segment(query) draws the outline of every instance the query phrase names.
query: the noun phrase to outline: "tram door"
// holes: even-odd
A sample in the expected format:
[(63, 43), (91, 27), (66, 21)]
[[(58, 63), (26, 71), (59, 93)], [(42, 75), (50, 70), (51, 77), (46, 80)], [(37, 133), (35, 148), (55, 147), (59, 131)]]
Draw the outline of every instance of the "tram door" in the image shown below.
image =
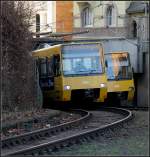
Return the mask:
[(44, 98), (49, 97), (53, 97), (51, 98), (57, 99), (61, 92), (61, 86), (62, 80), (60, 76), (61, 76), (60, 65), (60, 56), (58, 55), (54, 55), (50, 57), (40, 58), (37, 61), (37, 63), (39, 71), (39, 81), (40, 87), (43, 93)]

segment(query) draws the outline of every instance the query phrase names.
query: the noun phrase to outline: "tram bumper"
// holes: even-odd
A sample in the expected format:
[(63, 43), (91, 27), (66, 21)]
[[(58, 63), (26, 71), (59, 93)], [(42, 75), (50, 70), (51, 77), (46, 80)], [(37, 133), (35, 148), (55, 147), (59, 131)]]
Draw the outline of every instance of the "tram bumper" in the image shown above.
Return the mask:
[(87, 101), (100, 102), (104, 102), (107, 97), (107, 88), (93, 88), (91, 89), (84, 89), (68, 90), (64, 90), (62, 95), (63, 97), (62, 96), (62, 101)]

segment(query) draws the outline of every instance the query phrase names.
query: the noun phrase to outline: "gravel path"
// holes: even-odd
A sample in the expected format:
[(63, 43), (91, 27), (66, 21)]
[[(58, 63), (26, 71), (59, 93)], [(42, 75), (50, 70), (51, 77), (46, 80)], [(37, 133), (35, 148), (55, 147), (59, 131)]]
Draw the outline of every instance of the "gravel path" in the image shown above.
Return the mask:
[(132, 111), (135, 116), (135, 118), (124, 125), (124, 127), (120, 128), (117, 130), (104, 137), (101, 137), (88, 143), (87, 142), (81, 145), (77, 145), (67, 148), (64, 149), (58, 152), (51, 154), (54, 155), (58, 155), (56, 156), (63, 155), (70, 155), (68, 156), (77, 155), (85, 155), (92, 156), (96, 155), (101, 156), (149, 156), (149, 112), (147, 111)]

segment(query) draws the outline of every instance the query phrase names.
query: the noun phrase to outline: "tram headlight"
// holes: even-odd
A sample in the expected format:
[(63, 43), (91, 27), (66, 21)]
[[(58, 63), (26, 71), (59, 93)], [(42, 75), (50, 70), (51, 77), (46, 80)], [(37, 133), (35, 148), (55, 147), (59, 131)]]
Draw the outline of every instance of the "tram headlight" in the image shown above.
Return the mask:
[(65, 85), (64, 88), (64, 90), (70, 90), (71, 87), (69, 85)]
[(101, 83), (100, 86), (102, 88), (106, 87), (106, 84), (105, 83)]

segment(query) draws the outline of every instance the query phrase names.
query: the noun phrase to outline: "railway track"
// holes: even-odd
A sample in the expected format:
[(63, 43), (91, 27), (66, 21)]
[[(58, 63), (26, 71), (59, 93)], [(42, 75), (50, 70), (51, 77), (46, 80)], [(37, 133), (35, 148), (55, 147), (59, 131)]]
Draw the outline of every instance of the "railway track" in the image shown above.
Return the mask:
[(54, 136), (59, 133), (62, 132), (66, 131), (77, 125), (79, 125), (83, 123), (90, 118), (91, 114), (89, 112), (82, 110), (72, 110), (71, 113), (73, 113), (73, 112), (81, 115), (81, 118), (68, 122), (61, 124), (48, 128), (41, 129), (34, 131), (30, 132), (15, 136), (6, 138), (1, 141), (2, 146), (2, 150), (1, 155), (3, 156), (8, 155), (7, 152), (7, 151), (10, 152), (16, 147), (20, 146), (21, 145), (27, 145), (29, 144), (48, 137)]
[[(78, 120), (71, 122), (59, 125), (52, 128), (39, 130), (25, 135), (21, 135), (20, 137), (16, 137), (3, 140), (2, 143), (2, 151), (1, 155), (3, 156), (24, 155), (40, 155), (51, 154), (52, 152), (71, 145), (89, 140), (106, 133), (112, 130), (121, 125), (132, 118), (132, 112), (125, 109), (117, 108), (103, 108), (99, 110), (101, 111), (91, 111), (90, 113), (86, 111), (79, 110), (84, 116)], [(87, 124), (86, 122), (85, 124), (85, 120), (89, 119), (90, 117), (90, 119)]]
[(131, 107), (127, 106), (125, 107), (126, 106), (122, 107), (122, 108), (130, 110), (143, 111), (149, 111), (149, 107), (141, 107), (139, 106), (135, 107)]

